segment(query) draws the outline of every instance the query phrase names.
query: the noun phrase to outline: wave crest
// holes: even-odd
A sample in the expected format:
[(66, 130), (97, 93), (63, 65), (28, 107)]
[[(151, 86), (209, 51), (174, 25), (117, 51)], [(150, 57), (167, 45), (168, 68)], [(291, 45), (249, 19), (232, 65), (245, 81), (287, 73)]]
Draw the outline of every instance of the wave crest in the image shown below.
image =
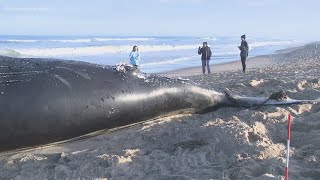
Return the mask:
[(5, 43), (31, 43), (48, 42), (67, 43), (83, 43), (100, 42), (119, 41), (150, 41), (155, 39), (153, 38), (81, 38), (77, 39), (14, 39), (0, 40), (0, 42)]
[[(101, 54), (120, 53), (128, 53), (131, 51), (132, 47), (131, 45), (124, 45), (120, 46), (96, 46), (80, 47), (76, 47), (54, 48), (34, 48), (20, 49), (16, 49), (14, 50), (23, 55), (30, 56), (44, 57), (49, 56), (54, 56), (75, 55), (97, 55)], [(175, 46), (171, 45), (141, 45), (140, 44), (139, 49), (144, 52), (168, 51), (177, 50), (182, 50), (197, 49), (197, 45), (179, 45)]]
[(10, 49), (0, 49), (0, 56), (4, 56), (15, 57), (21, 57), (21, 54), (18, 52), (14, 50)]

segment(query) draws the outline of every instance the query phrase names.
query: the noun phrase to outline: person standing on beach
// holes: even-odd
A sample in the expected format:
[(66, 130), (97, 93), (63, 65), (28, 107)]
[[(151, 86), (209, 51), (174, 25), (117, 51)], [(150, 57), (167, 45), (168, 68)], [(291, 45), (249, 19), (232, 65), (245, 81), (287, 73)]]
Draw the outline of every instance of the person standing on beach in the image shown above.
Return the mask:
[(129, 55), (130, 63), (132, 65), (137, 69), (140, 64), (140, 51), (139, 53), (138, 48), (135, 44), (135, 46), (133, 46), (133, 50), (131, 51)]
[(240, 53), (241, 60), (242, 64), (243, 72), (244, 74), (246, 70), (246, 59), (248, 56), (249, 47), (247, 42), (246, 39), (245, 41), (246, 37), (247, 36), (243, 35), (241, 37), (241, 45), (239, 46), (238, 47), (241, 52)]
[(212, 54), (210, 47), (208, 47), (207, 42), (203, 42), (203, 46), (201, 49), (200, 45), (198, 49), (198, 54), (201, 55), (202, 65), (202, 72), (204, 76), (206, 68), (207, 66), (207, 73), (210, 74), (211, 74), (209, 62)]

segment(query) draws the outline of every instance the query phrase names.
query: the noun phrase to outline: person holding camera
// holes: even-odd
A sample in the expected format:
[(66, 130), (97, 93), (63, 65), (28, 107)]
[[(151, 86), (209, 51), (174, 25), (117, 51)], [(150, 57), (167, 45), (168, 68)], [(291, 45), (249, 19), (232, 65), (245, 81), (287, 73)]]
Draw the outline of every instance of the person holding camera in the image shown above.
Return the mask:
[(212, 53), (210, 47), (208, 47), (207, 42), (203, 42), (203, 46), (201, 47), (199, 46), (198, 50), (198, 54), (201, 55), (202, 65), (202, 72), (204, 76), (206, 69), (207, 67), (207, 73), (210, 74), (211, 74), (210, 68), (210, 64), (209, 63)]

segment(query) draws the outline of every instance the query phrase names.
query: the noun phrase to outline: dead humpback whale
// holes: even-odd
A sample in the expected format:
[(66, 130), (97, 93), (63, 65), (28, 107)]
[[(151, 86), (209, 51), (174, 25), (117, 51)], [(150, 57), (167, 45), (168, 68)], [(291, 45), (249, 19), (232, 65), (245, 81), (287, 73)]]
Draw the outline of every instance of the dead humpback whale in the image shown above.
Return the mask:
[(182, 79), (172, 79), (156, 75), (138, 72), (130, 66), (121, 65), (117, 66), (106, 66), (75, 61), (28, 58), (18, 58), (0, 57), (0, 151), (4, 151), (50, 143), (64, 140), (100, 130), (113, 128), (147, 120), (151, 118), (163, 116), (170, 113), (195, 112), (207, 112), (222, 106), (238, 106), (247, 107), (276, 104), (313, 103), (320, 101), (306, 100), (295, 100), (289, 99), (283, 100), (268, 98), (257, 98), (234, 96), (228, 94), (200, 88)]

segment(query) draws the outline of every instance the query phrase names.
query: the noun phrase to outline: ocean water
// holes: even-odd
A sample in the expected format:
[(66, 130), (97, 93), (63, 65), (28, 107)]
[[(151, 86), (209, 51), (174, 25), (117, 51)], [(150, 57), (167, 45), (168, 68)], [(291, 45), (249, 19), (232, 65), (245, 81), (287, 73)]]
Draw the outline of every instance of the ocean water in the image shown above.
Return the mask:
[[(213, 53), (211, 64), (216, 64), (239, 60), (239, 51), (237, 47), (240, 45), (240, 37), (141, 37), (109, 36), (0, 36), (0, 55), (19, 57), (32, 57), (55, 58), (82, 61), (106, 65), (114, 65), (121, 62), (129, 63), (128, 56), (134, 45), (137, 45), (141, 54), (141, 68), (143, 72), (155, 73), (197, 66), (201, 65), (200, 57), (197, 53), (198, 47), (202, 45), (202, 42), (206, 41), (211, 49)], [(249, 57), (260, 55), (271, 54), (280, 49), (297, 46), (305, 44), (305, 42), (291, 39), (277, 39), (255, 38), (247, 38), (250, 48)]]

